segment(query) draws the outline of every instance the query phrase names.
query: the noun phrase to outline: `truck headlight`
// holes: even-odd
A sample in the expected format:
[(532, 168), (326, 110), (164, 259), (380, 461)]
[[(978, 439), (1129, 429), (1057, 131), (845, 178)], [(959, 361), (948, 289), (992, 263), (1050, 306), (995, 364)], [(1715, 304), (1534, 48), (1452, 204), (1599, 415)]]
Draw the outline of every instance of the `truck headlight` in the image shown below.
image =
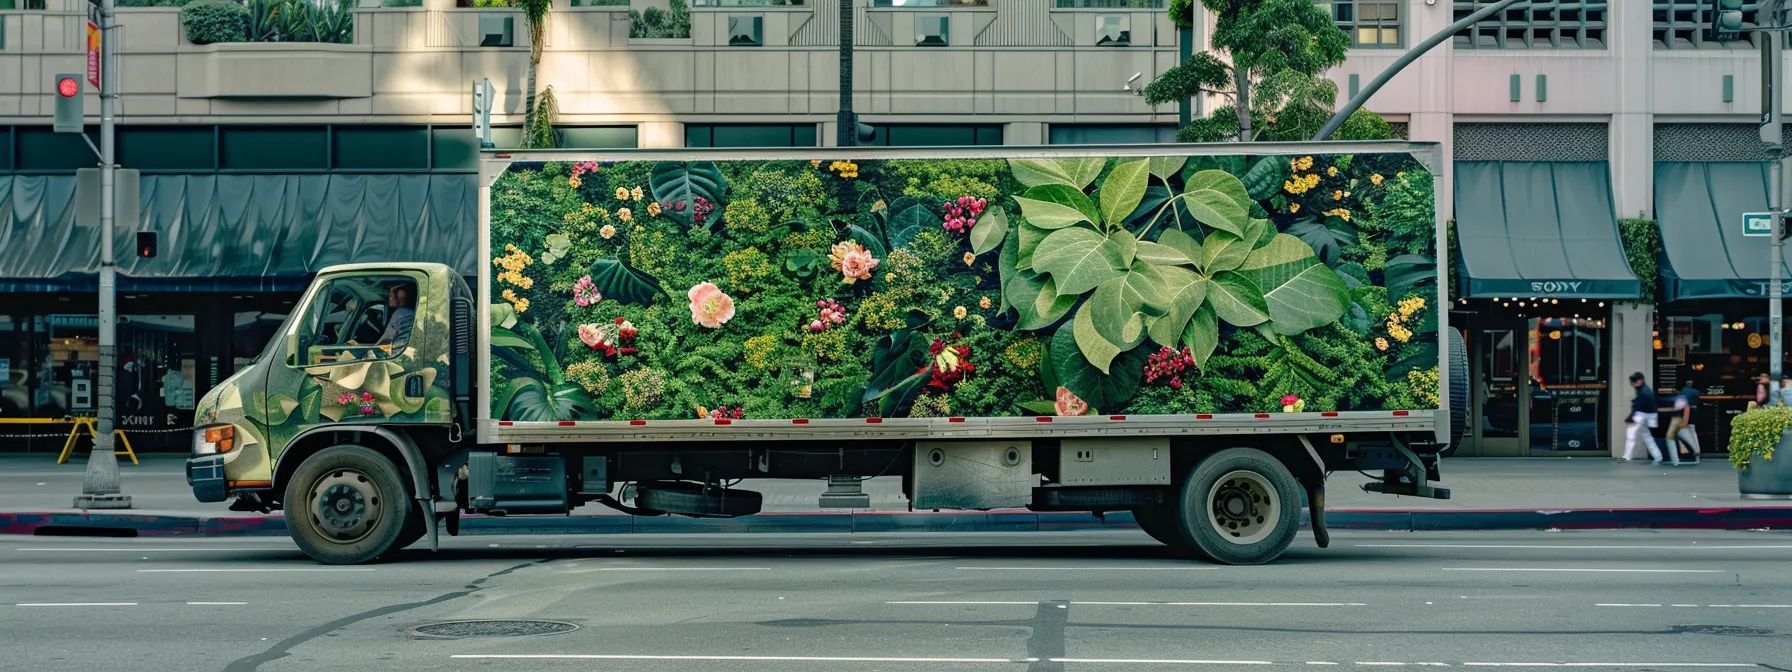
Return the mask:
[(235, 427), (230, 425), (221, 425), (204, 428), (195, 432), (193, 451), (194, 456), (203, 456), (227, 453), (235, 447)]

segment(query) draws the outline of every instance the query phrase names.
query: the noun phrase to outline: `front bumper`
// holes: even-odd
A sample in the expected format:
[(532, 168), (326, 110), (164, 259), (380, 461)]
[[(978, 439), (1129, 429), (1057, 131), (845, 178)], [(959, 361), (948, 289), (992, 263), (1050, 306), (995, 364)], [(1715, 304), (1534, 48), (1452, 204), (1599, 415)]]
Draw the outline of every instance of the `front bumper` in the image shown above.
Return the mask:
[(225, 479), (224, 468), (225, 461), (222, 454), (190, 458), (186, 462), (186, 479), (198, 502), (209, 503), (222, 502), (228, 498), (227, 483)]

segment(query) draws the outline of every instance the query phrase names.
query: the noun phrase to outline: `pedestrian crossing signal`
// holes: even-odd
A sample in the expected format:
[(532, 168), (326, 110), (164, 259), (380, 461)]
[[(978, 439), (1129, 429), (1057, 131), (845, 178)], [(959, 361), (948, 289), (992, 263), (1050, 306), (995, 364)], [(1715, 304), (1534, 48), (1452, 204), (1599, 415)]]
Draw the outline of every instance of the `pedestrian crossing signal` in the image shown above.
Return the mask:
[(137, 233), (137, 249), (139, 258), (153, 258), (157, 256), (157, 236), (155, 231), (141, 231)]

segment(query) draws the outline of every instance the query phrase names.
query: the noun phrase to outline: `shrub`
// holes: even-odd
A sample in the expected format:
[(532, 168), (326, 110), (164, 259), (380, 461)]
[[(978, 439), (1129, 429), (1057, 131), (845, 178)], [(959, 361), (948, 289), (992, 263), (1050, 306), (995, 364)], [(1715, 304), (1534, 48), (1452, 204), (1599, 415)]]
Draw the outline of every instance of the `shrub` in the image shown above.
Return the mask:
[(184, 6), (180, 13), (180, 20), (188, 40), (195, 44), (229, 43), (246, 41), (246, 25), (249, 11), (242, 5), (224, 0), (205, 0)]
[(629, 11), (631, 24), (630, 31), (630, 38), (690, 38), (691, 22), (689, 8), (686, 0), (670, 0), (669, 10), (664, 11), (652, 6), (643, 12)]
[(1732, 466), (1738, 469), (1747, 468), (1754, 459), (1771, 460), (1785, 430), (1792, 425), (1792, 407), (1766, 407), (1749, 410), (1732, 420), (1732, 433), (1728, 456)]

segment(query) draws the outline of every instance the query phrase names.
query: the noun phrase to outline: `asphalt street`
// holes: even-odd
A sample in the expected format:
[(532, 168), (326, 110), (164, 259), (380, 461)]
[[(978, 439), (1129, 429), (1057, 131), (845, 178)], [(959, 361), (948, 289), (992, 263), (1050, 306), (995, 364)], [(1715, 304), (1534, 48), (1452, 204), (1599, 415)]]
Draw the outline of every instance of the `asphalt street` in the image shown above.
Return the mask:
[[(360, 567), (324, 567), (307, 560), (283, 539), (131, 539), (0, 537), (0, 670), (90, 672), (94, 670), (284, 672), (336, 669), (547, 671), (672, 671), (1073, 670), (1433, 667), (1612, 670), (1792, 669), (1792, 534), (1776, 532), (1627, 531), (1491, 533), (1336, 533), (1330, 549), (1317, 549), (1305, 535), (1279, 563), (1258, 567), (1217, 567), (1180, 558), (1136, 531), (1078, 533), (477, 537), (445, 539), (444, 551), (408, 550), (398, 562)], [(560, 634), (447, 637), (412, 630), (455, 621), (514, 620), (566, 623), (577, 628)], [(554, 624), (513, 622), (499, 630), (534, 634)], [(452, 624), (447, 634), (476, 634), (489, 623)]]

